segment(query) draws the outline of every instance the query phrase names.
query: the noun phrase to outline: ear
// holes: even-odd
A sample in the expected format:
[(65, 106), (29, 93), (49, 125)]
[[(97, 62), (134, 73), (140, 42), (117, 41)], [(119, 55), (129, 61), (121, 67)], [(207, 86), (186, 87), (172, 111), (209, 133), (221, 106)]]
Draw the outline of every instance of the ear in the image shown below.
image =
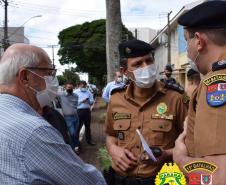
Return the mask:
[(127, 73), (127, 69), (124, 67), (120, 67), (120, 73), (126, 75)]
[(24, 85), (28, 85), (28, 80), (29, 82), (28, 78), (28, 74), (27, 70), (23, 69), (20, 69), (18, 73), (18, 76), (19, 82), (23, 84)]
[(196, 32), (195, 34), (196, 40), (196, 44), (198, 52), (202, 51), (205, 47), (206, 45), (206, 36), (202, 33)]

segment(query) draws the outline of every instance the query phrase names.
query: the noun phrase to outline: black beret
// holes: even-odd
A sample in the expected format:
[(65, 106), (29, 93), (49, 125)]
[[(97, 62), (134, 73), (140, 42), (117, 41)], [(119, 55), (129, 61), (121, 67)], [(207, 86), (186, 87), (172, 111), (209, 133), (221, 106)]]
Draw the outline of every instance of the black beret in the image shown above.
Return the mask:
[(171, 65), (166, 65), (165, 67), (165, 71), (166, 70), (170, 72), (172, 72), (172, 68)]
[(192, 69), (189, 69), (187, 72), (187, 78), (191, 77), (193, 75), (199, 75), (199, 72), (196, 71)]
[(123, 42), (119, 44), (119, 49), (120, 57), (123, 58), (131, 58), (140, 57), (148, 54), (154, 51), (154, 48), (151, 47), (151, 45), (143, 41), (139, 40), (131, 40), (129, 41)]
[(208, 1), (198, 5), (187, 12), (178, 19), (178, 23), (183, 26), (189, 28), (199, 28), (208, 29), (221, 28), (225, 28), (226, 30), (226, 2), (224, 1), (214, 0), (216, 1)]

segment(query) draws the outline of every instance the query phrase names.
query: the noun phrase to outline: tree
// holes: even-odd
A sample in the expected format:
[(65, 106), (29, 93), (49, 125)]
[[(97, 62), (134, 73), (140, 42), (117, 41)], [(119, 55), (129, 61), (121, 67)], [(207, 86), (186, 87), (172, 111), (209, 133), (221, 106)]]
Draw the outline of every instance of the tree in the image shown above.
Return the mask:
[[(86, 22), (80, 25), (72, 26), (61, 31), (58, 36), (59, 40), (60, 48), (58, 53), (60, 57), (60, 63), (65, 64), (76, 63), (77, 66), (75, 70), (78, 72), (85, 72), (89, 74), (89, 78), (92, 82), (96, 82), (97, 85), (102, 87), (104, 86), (107, 72), (106, 61), (106, 20), (102, 19), (90, 22)], [(130, 32), (123, 26), (122, 33), (124, 36), (129, 35), (129, 38), (133, 38), (132, 33)]]
[(72, 84), (77, 84), (80, 80), (80, 79), (77, 73), (76, 74), (76, 70), (75, 68), (71, 68), (69, 69), (65, 69), (65, 72), (64, 70), (63, 75), (61, 75), (57, 76), (59, 83), (59, 85), (63, 85), (67, 82), (74, 83)]
[(106, 0), (107, 23), (106, 26), (106, 36), (107, 44), (106, 42), (107, 54), (107, 78), (108, 82), (113, 80), (115, 75), (115, 72), (118, 70), (119, 66), (119, 61), (120, 57), (119, 56), (118, 45), (121, 41), (122, 37), (121, 31), (122, 32), (121, 10), (120, 7), (120, 0)]

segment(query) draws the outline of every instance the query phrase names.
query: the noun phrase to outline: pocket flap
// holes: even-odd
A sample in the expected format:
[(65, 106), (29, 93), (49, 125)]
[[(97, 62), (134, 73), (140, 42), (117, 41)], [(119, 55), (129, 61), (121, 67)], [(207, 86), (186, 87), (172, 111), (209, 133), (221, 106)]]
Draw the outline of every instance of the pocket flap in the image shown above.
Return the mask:
[(160, 120), (158, 121), (156, 120), (152, 122), (150, 126), (150, 128), (154, 131), (165, 132), (169, 132), (172, 128), (172, 122), (170, 121), (164, 121)]
[(129, 119), (122, 119), (124, 120), (119, 120), (115, 121), (114, 125), (113, 126), (114, 130), (119, 130), (124, 131), (129, 129), (130, 128), (131, 120)]

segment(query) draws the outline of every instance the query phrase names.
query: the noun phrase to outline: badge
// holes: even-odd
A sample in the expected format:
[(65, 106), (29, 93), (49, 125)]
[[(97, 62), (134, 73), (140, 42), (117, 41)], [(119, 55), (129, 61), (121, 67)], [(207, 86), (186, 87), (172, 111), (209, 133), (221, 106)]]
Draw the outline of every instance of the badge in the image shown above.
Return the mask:
[(207, 86), (207, 90), (206, 97), (208, 105), (212, 106), (213, 107), (217, 107), (225, 104), (226, 102), (226, 83), (218, 83), (214, 84)]
[(126, 50), (125, 48), (127, 54), (130, 54), (131, 53), (131, 49), (127, 47), (126, 46)]
[(116, 120), (127, 119), (131, 119), (131, 114), (127, 113), (117, 113), (117, 112), (113, 114), (113, 119)]
[(167, 114), (152, 114), (151, 118), (152, 116), (152, 119), (162, 119), (169, 120), (173, 120), (174, 116), (171, 114), (165, 115)]
[(118, 132), (118, 139), (120, 140), (124, 140), (125, 138), (124, 137), (124, 133), (122, 132)]
[(160, 103), (157, 107), (157, 112), (161, 115), (167, 112), (167, 105), (166, 104), (162, 102), (163, 103)]
[(212, 175), (210, 174), (201, 174), (201, 185), (212, 185)]
[(180, 170), (176, 163), (165, 163), (156, 177), (155, 182), (156, 185), (170, 184), (185, 185), (186, 185), (186, 180), (184, 175)]
[(183, 98), (182, 100), (184, 104), (186, 104), (190, 101), (190, 97), (185, 94), (184, 93)]

